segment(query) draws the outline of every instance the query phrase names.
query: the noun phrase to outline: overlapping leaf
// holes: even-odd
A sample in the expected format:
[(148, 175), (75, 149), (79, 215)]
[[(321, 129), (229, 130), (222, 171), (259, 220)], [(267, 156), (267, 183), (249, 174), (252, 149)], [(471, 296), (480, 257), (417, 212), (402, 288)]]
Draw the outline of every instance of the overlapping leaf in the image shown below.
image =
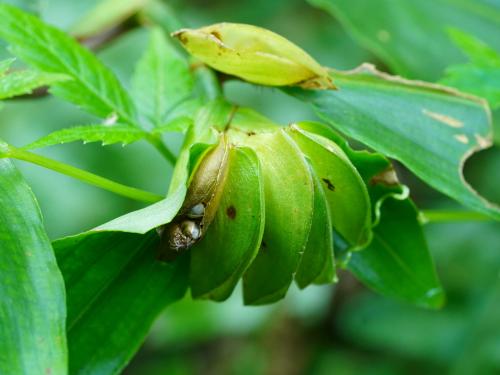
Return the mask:
[(298, 148), (287, 134), (281, 131), (270, 133), (262, 133), (258, 135), (251, 136), (249, 142), (254, 142), (254, 149), (258, 155), (261, 163), (264, 185), (265, 217), (265, 229), (260, 251), (252, 264), (245, 274), (243, 279), (245, 304), (259, 304), (270, 303), (280, 299), (285, 295), (293, 278), (299, 263), (301, 255), (306, 246), (312, 220), (314, 200), (314, 188), (309, 166)]
[(418, 212), (408, 196), (408, 190), (399, 184), (389, 161), (380, 154), (363, 151), (355, 151), (336, 133), (326, 125), (312, 122), (303, 122), (298, 124), (303, 129), (323, 136), (338, 144), (349, 157), (360, 173), (369, 189), (373, 208), (373, 238), (370, 244), (360, 251), (346, 254), (346, 249), (350, 246), (337, 237), (337, 255), (345, 260), (348, 269), (361, 281), (371, 288), (384, 295), (396, 298), (422, 306), (436, 308), (442, 305), (444, 297), (422, 229), (417, 217)]
[(215, 193), (218, 197), (211, 198), (219, 200), (215, 216), (204, 238), (191, 249), (190, 284), (193, 297), (198, 298), (209, 298), (213, 300), (223, 300), (229, 297), (244, 272), (256, 255), (261, 243), (264, 227), (264, 195), (262, 177), (260, 172), (259, 161), (253, 150), (246, 148), (231, 148), (229, 152), (227, 166), (229, 172), (217, 188)]
[(60, 82), (51, 89), (52, 93), (69, 101), (102, 118), (106, 118), (114, 114), (122, 121), (131, 124), (135, 124), (135, 109), (128, 95), (112, 72), (106, 67), (89, 51), (63, 32), (51, 26), (45, 24), (37, 18), (14, 7), (3, 4), (0, 8), (0, 37), (8, 42), (11, 46), (11, 51), (22, 60), (39, 70), (50, 73), (60, 73), (70, 76), (73, 80)]
[(23, 71), (16, 71), (3, 76), (0, 73), (0, 100), (6, 99), (26, 94), (30, 94), (33, 90), (44, 86), (48, 86), (60, 82), (68, 80), (68, 76), (61, 74), (44, 73), (28, 70)]
[(90, 232), (56, 241), (54, 245), (58, 263), (63, 275), (67, 290), (68, 310), (67, 328), (68, 332), (69, 366), (71, 374), (118, 374), (128, 362), (143, 341), (157, 315), (169, 304), (183, 297), (187, 287), (187, 258), (178, 259), (174, 264), (161, 263), (154, 258), (160, 241), (157, 234), (154, 230), (145, 235), (116, 232), (95, 233)]
[[(157, 127), (162, 126), (168, 118), (179, 117), (184, 114), (192, 114), (193, 109), (184, 104), (191, 97), (194, 85), (194, 80), (188, 64), (185, 58), (179, 54), (166, 38), (160, 29), (152, 29), (150, 41), (147, 49), (137, 66), (133, 79), (133, 95), (140, 113), (151, 127)], [(183, 105), (185, 112), (177, 112), (174, 117), (171, 112)]]
[(331, 125), (351, 137), (388, 156), (399, 160), (431, 186), (470, 207), (500, 219), (500, 211), (478, 196), (465, 181), (462, 174), (463, 162), (473, 152), (491, 145), (491, 119), (487, 104), (479, 99), (465, 95), (444, 87), (415, 81), (409, 81), (378, 72), (371, 65), (363, 65), (354, 71), (332, 73), (340, 88), (340, 91), (308, 91), (296, 89), (288, 91), (299, 98), (310, 103), (321, 117)]
[(0, 158), (0, 345), (0, 374), (25, 374), (42, 373), (65, 374), (67, 370), (67, 355), (65, 329), (66, 308), (63, 282), (48, 238), (45, 232), (39, 208), (32, 192), (10, 160)]

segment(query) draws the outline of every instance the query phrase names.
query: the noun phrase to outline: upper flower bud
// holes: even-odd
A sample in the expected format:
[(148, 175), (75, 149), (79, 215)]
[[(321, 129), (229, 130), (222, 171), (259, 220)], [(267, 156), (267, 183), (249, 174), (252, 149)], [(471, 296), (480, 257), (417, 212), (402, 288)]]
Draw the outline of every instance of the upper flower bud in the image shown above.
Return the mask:
[(171, 34), (178, 39), (189, 53), (213, 68), (222, 72), (239, 77), (253, 83), (272, 86), (298, 85), (304, 88), (335, 89), (327, 70), (319, 64), (303, 50), (285, 38), (271, 31), (251, 25), (230, 23), (220, 23), (198, 29), (183, 29)]

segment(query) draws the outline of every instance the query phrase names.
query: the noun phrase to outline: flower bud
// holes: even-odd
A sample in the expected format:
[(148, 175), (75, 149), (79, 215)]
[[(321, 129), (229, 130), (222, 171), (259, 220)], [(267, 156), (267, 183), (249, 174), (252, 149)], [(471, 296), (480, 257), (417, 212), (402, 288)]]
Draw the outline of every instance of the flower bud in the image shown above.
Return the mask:
[(198, 29), (183, 29), (171, 34), (178, 39), (189, 53), (215, 69), (253, 83), (272, 86), (298, 85), (304, 88), (329, 89), (335, 89), (327, 70), (319, 64), (303, 50), (285, 38), (271, 31), (251, 25), (230, 23), (220, 23)]

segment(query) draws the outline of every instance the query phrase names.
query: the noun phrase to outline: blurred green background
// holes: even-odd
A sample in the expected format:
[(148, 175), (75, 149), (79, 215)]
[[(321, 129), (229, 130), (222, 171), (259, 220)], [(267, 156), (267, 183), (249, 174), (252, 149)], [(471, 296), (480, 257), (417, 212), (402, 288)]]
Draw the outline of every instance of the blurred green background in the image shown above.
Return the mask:
[[(305, 291), (291, 290), (285, 300), (268, 307), (243, 307), (239, 292), (223, 304), (193, 301), (188, 297), (167, 309), (155, 324), (147, 341), (125, 371), (127, 375), (192, 374), (384, 374), (500, 374), (500, 226), (497, 222), (427, 224), (425, 228), (429, 244), (448, 297), (446, 307), (440, 311), (427, 311), (375, 295), (360, 284), (348, 273), (340, 272), (340, 281), (336, 286), (309, 287)], [(439, 59), (443, 66), (466, 62), (466, 57), (450, 47), (429, 58), (418, 51), (418, 40), (437, 41), (437, 26), (414, 28), (394, 6), (393, 14), (377, 14), (377, 7), (354, 26), (345, 22), (345, 14), (332, 15), (301, 0), (222, 0), (214, 1), (191, 0), (165, 2), (176, 19), (169, 16), (162, 20), (170, 27), (177, 25), (193, 27), (224, 21), (251, 23), (276, 31), (301, 46), (323, 64), (339, 69), (350, 69), (366, 61), (375, 63), (380, 69), (421, 79), (439, 80), (444, 72), (429, 59)], [(31, 165), (16, 162), (32, 187), (40, 203), (49, 234), (53, 239), (86, 230), (131, 210), (139, 208), (140, 204)], [(149, 145), (140, 142), (126, 147), (73, 144), (45, 149), (41, 153), (123, 183), (162, 194), (166, 191), (172, 168)], [(17, 146), (26, 144), (52, 131), (68, 126), (89, 123), (93, 119), (71, 105), (48, 96), (42, 98), (16, 100), (7, 103), (0, 114), (0, 137)], [(225, 93), (233, 102), (255, 108), (281, 124), (316, 118), (306, 106), (275, 89), (267, 89), (229, 80), (224, 87)], [(127, 86), (135, 63), (145, 48), (148, 32), (129, 19), (126, 23), (128, 30), (99, 48), (98, 55)], [(500, 150), (497, 146), (472, 157), (466, 164), (466, 176), (476, 189), (495, 202), (500, 202)], [(99, 2), (95, 0), (80, 1), (45, 0), (39, 1), (7, 1), (40, 12), (45, 20), (66, 30)], [(399, 49), (407, 64), (403, 67), (385, 58), (378, 45), (367, 43), (359, 33), (359, 28), (380, 27), (379, 39), (385, 40), (388, 16), (403, 28), (405, 40), (415, 40), (415, 44), (398, 45), (397, 39), (387, 50)], [(399, 176), (411, 187), (413, 197), (420, 208), (458, 207), (455, 203), (429, 188), (398, 165)], [(465, 29), (479, 37), (488, 31), (487, 26), (470, 17), (462, 18), (450, 11), (449, 15)], [(496, 10), (489, 17), (500, 24), (500, 2), (494, 0), (476, 0), (483, 11)], [(166, 140), (173, 149), (178, 149), (181, 139), (179, 135), (170, 135)], [(353, 0), (350, 7), (366, 7), (366, 0)], [(396, 5), (421, 3), (411, 0), (392, 1)], [(445, 12), (444, 1), (437, 1), (441, 7), (435, 12)], [(0, 45), (0, 57), (8, 53)], [(447, 3), (475, 3), (464, 0)]]

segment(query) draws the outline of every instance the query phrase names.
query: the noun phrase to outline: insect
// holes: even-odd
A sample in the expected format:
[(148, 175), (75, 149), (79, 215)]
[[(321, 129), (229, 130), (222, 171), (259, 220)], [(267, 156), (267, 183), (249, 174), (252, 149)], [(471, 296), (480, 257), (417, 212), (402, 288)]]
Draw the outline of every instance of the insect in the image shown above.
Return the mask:
[(174, 260), (178, 254), (188, 249), (201, 239), (202, 235), (202, 221), (205, 211), (205, 205), (202, 203), (198, 203), (187, 210), (187, 212), (176, 221), (170, 224), (163, 229), (161, 233), (161, 250), (159, 256), (160, 260), (170, 261)]

